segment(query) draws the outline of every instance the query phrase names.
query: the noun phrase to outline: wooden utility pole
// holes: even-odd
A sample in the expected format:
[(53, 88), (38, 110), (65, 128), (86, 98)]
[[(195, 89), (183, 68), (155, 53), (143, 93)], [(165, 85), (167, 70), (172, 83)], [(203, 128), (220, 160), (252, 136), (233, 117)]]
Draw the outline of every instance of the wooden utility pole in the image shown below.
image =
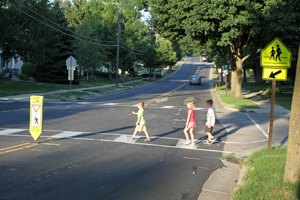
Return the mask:
[(112, 3), (112, 4), (120, 6), (120, 13), (118, 15), (118, 22), (119, 26), (118, 30), (118, 34), (117, 49), (117, 54), (116, 69), (116, 86), (118, 86), (118, 78), (119, 72), (118, 74), (119, 62), (119, 54), (120, 40), (121, 26), (122, 20), (123, 22), (123, 17), (122, 10), (123, 6), (127, 6), (130, 7), (130, 5), (123, 4), (122, 2), (120, 3)]

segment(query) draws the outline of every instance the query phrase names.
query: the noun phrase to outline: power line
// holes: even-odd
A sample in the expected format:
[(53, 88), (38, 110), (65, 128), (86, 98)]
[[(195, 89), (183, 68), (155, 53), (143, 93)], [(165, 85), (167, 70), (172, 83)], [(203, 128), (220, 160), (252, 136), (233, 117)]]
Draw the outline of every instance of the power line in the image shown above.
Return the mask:
[(13, 0), (16, 2), (27, 9), (39, 16), (51, 23), (65, 30), (73, 33), (79, 36), (80, 36), (93, 40), (101, 42), (115, 42), (115, 43), (118, 41), (105, 41), (96, 39), (80, 34), (73, 31), (62, 26), (61, 26), (54, 22), (48, 19), (41, 15), (29, 8), (24, 5), (18, 1), (17, 0)]
[(37, 21), (51, 28), (64, 34), (79, 40), (89, 43), (101, 46), (111, 46), (115, 47), (119, 45), (106, 45), (97, 43), (82, 39), (77, 37), (64, 32), (50, 25), (45, 23), (38, 19), (37, 19), (34, 17), (21, 10), (17, 8), (11, 4), (4, 0), (1, 0), (11, 6), (17, 10), (28, 16)]
[[(114, 47), (118, 47), (119, 45), (109, 45), (101, 44), (93, 42), (83, 39), (79, 38), (75, 36), (64, 32), (46, 23), (45, 23), (42, 21), (32, 16), (18, 8), (4, 0), (2, 0), (2, 1), (19, 11), (31, 18), (51, 28), (59, 32), (61, 32), (61, 33), (69, 36), (82, 41), (85, 42), (101, 46)], [(139, 55), (145, 55), (143, 54), (136, 53), (132, 51), (127, 49), (124, 47), (120, 45), (120, 48), (121, 47), (126, 50), (134, 54)], [(124, 44), (123, 42), (124, 46), (127, 46)], [(87, 36), (82, 36), (85, 37)]]
[[(106, 41), (100, 40), (86, 36), (75, 32), (64, 27), (59, 25), (52, 21), (48, 19), (36, 12), (19, 2), (20, 1), (14, 0), (16, 2), (30, 11), (41, 17), (51, 23), (67, 31), (72, 32), (72, 33), (85, 38), (101, 42), (108, 42), (106, 43), (113, 42), (118, 42), (116, 41)], [(139, 52), (143, 52), (146, 53), (146, 51), (135, 50), (135, 49), (129, 52), (135, 53), (133, 51)], [(120, 43), (121, 43), (128, 48), (131, 48), (127, 46), (127, 45), (120, 41)]]
[(120, 45), (120, 47), (126, 50), (127, 51), (132, 53), (136, 55), (144, 55), (146, 54), (141, 54), (133, 52)]

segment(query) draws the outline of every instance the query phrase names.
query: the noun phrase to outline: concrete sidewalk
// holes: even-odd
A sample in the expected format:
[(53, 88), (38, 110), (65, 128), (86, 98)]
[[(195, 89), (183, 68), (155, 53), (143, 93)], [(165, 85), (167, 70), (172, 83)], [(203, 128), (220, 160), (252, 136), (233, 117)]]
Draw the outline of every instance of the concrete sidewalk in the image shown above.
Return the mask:
[[(271, 102), (256, 95), (259, 93), (251, 93), (245, 90), (242, 91), (244, 96), (252, 101), (260, 107), (259, 109), (246, 109), (247, 112), (240, 112), (232, 108), (226, 109), (227, 108), (221, 101), (212, 84), (211, 86), (211, 92), (214, 102), (214, 106), (216, 114), (216, 118), (226, 131), (226, 133), (220, 137), (218, 137), (216, 145), (219, 143), (224, 143), (224, 151), (228, 151), (233, 153), (238, 157), (248, 156), (255, 151), (267, 147), (268, 139), (268, 129), (269, 123)], [(224, 167), (215, 171), (209, 178), (203, 186), (202, 191), (198, 199), (199, 200), (231, 200), (233, 193), (235, 187), (242, 184), (242, 178), (245, 174), (247, 169), (245, 165), (241, 166), (227, 161), (223, 161)], [(275, 104), (275, 109), (273, 133), (272, 146), (276, 146), (287, 145), (288, 140), (289, 120), (290, 110), (284, 108)], [(220, 130), (215, 130), (215, 133), (220, 132)]]

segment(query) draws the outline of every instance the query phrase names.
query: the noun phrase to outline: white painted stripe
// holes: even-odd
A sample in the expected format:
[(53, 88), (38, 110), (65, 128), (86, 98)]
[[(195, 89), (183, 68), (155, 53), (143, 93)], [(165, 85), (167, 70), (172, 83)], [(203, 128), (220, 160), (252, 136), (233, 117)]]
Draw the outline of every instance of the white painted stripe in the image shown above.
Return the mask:
[(76, 104), (90, 104), (92, 102), (76, 102)]
[(137, 136), (133, 138), (133, 142), (129, 137), (129, 135), (121, 135), (121, 136), (113, 140), (117, 142), (128, 143), (135, 143), (140, 137), (141, 136)]
[[(129, 144), (139, 145), (150, 146), (163, 147), (168, 148), (181, 149), (190, 150), (205, 151), (210, 152), (214, 152), (230, 154), (234, 153), (235, 152), (224, 151), (208, 149), (187, 148), (183, 148), (174, 146), (161, 145), (157, 144), (141, 143), (126, 143)], [(100, 139), (100, 141), (109, 142), (118, 142), (120, 141), (110, 140)], [(71, 138), (74, 139), (80, 139), (78, 138)]]
[(253, 117), (252, 119), (250, 115), (247, 114), (249, 113), (245, 113), (247, 116), (255, 125), (265, 136), (267, 138), (269, 138), (268, 133), (265, 132), (253, 119)]
[(177, 148), (192, 149), (197, 149), (197, 145), (185, 145), (186, 140), (184, 139), (179, 139), (178, 143), (176, 145)]
[(203, 108), (194, 108), (194, 110), (201, 110), (205, 108)]
[(20, 132), (27, 130), (25, 129), (8, 129), (0, 131), (0, 135), (8, 135)]
[(71, 138), (77, 135), (79, 135), (83, 133), (84, 132), (75, 132), (65, 131), (63, 132), (49, 137), (56, 138)]
[(120, 103), (107, 103), (105, 104), (101, 104), (104, 105), (118, 105)]
[(160, 107), (163, 108), (174, 108), (176, 106), (162, 106), (164, 107)]
[(137, 103), (136, 105), (130, 105), (133, 107), (138, 107)]

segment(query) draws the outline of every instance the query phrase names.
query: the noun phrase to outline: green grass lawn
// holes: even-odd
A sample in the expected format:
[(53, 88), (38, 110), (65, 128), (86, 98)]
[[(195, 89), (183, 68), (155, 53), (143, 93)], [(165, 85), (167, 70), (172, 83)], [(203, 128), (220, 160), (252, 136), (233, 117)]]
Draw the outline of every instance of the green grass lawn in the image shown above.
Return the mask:
[[(20, 82), (9, 81), (5, 82), (0, 82), (0, 97), (7, 96), (15, 95), (26, 94), (36, 93), (53, 91), (58, 90), (63, 90), (70, 89), (70, 85), (68, 84), (58, 84), (44, 83), (38, 82), (22, 81)], [(72, 83), (72, 89), (82, 88), (89, 87), (99, 86), (103, 85), (102, 83), (84, 82), (83, 82), (79, 84), (81, 85), (73, 85)]]
[(222, 102), (236, 109), (241, 110), (245, 109), (246, 108), (259, 108), (259, 106), (258, 106), (250, 100), (245, 98), (239, 99), (235, 99), (235, 97), (234, 96), (229, 94), (227, 95), (223, 94), (219, 94), (220, 98), (221, 98)]
[(252, 153), (246, 162), (248, 169), (243, 179), (243, 185), (238, 188), (233, 197), (233, 200), (286, 200), (296, 200), (300, 199), (300, 184), (296, 184), (286, 183), (283, 182), (287, 150), (287, 147), (277, 147), (270, 149), (266, 148)]
[[(285, 94), (279, 93), (281, 94), (275, 94), (275, 103), (287, 109), (291, 110), (292, 100), (293, 94)], [(259, 96), (265, 99), (271, 99), (271, 94), (263, 95), (262, 94), (260, 95)]]
[(87, 92), (79, 92), (75, 91), (71, 92), (71, 94), (70, 96), (70, 92), (62, 93), (57, 93), (43, 96), (47, 99), (58, 99), (62, 101), (69, 101), (74, 99), (78, 100), (82, 100), (87, 97), (91, 97), (94, 96), (94, 95)]
[[(22, 81), (18, 82), (14, 81), (0, 81), (0, 97), (17, 95), (26, 94), (36, 93), (47, 92), (58, 90), (65, 90), (70, 89), (70, 85), (68, 84), (55, 84), (38, 82), (30, 81)], [(76, 85), (72, 84), (72, 89), (85, 88), (101, 86), (108, 84), (115, 84), (117, 80), (113, 79), (96, 79), (92, 81), (80, 81), (80, 85)], [(133, 77), (127, 76), (126, 78), (126, 82), (143, 79), (143, 77), (139, 76)], [(119, 84), (122, 83), (122, 79), (119, 79)]]

